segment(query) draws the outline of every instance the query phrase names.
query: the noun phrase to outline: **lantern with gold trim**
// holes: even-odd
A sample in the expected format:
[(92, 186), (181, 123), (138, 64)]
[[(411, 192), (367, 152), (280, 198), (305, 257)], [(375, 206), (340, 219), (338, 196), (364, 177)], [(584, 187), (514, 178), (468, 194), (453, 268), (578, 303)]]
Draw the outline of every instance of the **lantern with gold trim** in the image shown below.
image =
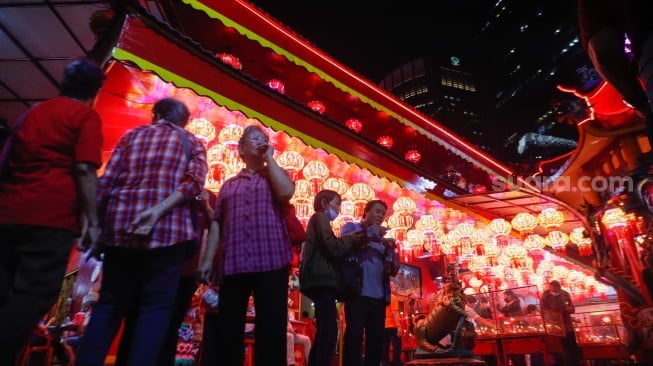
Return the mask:
[(303, 156), (299, 153), (292, 150), (285, 150), (278, 155), (275, 159), (279, 165), (281, 167), (287, 171), (290, 177), (293, 181), (297, 180), (299, 172), (304, 168), (305, 161)]
[(548, 230), (556, 229), (561, 226), (565, 219), (563, 213), (554, 208), (545, 208), (537, 215), (537, 220), (541, 226)]
[(367, 183), (359, 182), (351, 185), (348, 190), (346, 194), (346, 198), (353, 202), (355, 206), (355, 212), (354, 214), (356, 218), (363, 218), (364, 208), (367, 202), (375, 199), (376, 196), (374, 191)]
[(532, 232), (538, 224), (537, 218), (531, 214), (526, 212), (520, 212), (511, 220), (511, 224), (514, 229), (520, 232), (523, 238), (524, 237)]
[(576, 245), (578, 249), (579, 255), (584, 256), (590, 256), (593, 254), (592, 247), (592, 242), (591, 238), (586, 236), (584, 227), (578, 227), (573, 229), (569, 236), (570, 241)]
[(509, 235), (512, 229), (511, 224), (504, 219), (500, 218), (496, 218), (491, 221), (488, 227), (494, 239), (499, 247), (504, 247), (508, 245), (509, 241)]

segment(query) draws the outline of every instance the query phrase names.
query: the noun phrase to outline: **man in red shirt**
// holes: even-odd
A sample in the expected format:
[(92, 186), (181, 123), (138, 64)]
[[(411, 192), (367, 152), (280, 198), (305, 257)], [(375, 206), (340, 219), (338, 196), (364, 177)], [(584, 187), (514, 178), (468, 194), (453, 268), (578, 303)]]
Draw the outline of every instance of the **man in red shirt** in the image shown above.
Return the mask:
[[(29, 110), (19, 131), (9, 161), (9, 176), (0, 183), (0, 325), (10, 331), (0, 332), (0, 365), (13, 365), (17, 352), (41, 318), (53, 305), (60, 291), (71, 248), (75, 240), (82, 232), (87, 242), (94, 244), (99, 238), (99, 222), (96, 209), (97, 169), (101, 164), (101, 150), (102, 140), (100, 115), (91, 107), (104, 79), (103, 71), (98, 65), (86, 59), (77, 59), (66, 65), (60, 87), (60, 96), (35, 105)], [(82, 216), (86, 224), (82, 230)]]

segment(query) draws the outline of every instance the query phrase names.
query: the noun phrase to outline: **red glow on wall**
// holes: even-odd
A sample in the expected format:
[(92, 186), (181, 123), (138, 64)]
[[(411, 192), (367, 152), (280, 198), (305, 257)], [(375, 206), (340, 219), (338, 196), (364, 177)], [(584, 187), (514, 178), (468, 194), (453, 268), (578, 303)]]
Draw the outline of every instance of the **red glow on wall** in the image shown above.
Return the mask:
[(379, 111), (378, 113), (377, 111), (377, 116), (381, 119), (388, 119), (390, 118), (389, 114), (383, 111)]
[(488, 190), (487, 189), (485, 186), (481, 185), (475, 185), (472, 190), (475, 194), (484, 193)]
[(358, 97), (350, 94), (347, 94), (347, 101), (352, 102), (358, 102), (361, 100)]
[(285, 60), (286, 59), (285, 56), (279, 54), (274, 52), (273, 51), (270, 55), (270, 57), (273, 61), (280, 62)]
[(404, 129), (404, 134), (405, 134), (410, 137), (414, 137), (417, 136), (417, 131), (411, 127), (409, 126), (405, 126)]

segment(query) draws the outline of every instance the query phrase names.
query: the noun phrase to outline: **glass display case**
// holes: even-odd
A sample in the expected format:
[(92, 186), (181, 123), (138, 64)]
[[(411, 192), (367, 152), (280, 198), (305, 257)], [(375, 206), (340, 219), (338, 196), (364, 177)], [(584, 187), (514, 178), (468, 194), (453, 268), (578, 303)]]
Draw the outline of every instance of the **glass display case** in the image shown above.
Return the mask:
[(506, 336), (537, 335), (547, 335), (564, 336), (565, 332), (563, 319), (560, 313), (542, 312), (540, 308), (540, 295), (537, 286), (527, 286), (478, 294), (468, 295), (475, 298), (473, 309), (484, 319), (475, 321), (478, 338), (492, 338)]
[[(562, 353), (561, 339), (565, 332), (563, 318), (560, 313), (542, 312), (540, 305), (540, 294), (537, 286), (527, 286), (473, 295), (475, 299), (474, 310), (480, 315), (476, 320), (476, 328), (477, 336), (474, 349), (476, 355), (493, 358), (495, 363), (501, 363), (508, 366), (511, 362), (518, 364), (525, 362), (526, 356), (544, 360), (554, 359), (554, 355)], [(540, 363), (535, 363), (549, 365), (545, 362)], [(484, 318), (479, 321), (480, 316)]]
[(583, 313), (572, 314), (577, 342), (579, 346), (588, 345), (616, 345), (614, 344), (625, 345), (628, 343), (628, 335), (624, 327), (618, 310), (608, 310), (604, 311)]

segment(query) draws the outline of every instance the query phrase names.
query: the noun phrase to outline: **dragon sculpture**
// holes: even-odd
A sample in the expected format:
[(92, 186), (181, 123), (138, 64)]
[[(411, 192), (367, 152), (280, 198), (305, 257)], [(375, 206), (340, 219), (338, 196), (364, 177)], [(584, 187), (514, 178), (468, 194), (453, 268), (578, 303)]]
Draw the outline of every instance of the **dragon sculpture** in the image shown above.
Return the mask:
[[(464, 309), (465, 297), (461, 284), (458, 279), (458, 264), (450, 263), (447, 267), (449, 279), (443, 288), (439, 291), (432, 309), (428, 314), (416, 317), (414, 321), (414, 328), (413, 332), (418, 348), (415, 354), (415, 358), (471, 357), (476, 334), (473, 324), (465, 320), (467, 316)], [(440, 340), (453, 332), (453, 345), (448, 347), (441, 344)]]

